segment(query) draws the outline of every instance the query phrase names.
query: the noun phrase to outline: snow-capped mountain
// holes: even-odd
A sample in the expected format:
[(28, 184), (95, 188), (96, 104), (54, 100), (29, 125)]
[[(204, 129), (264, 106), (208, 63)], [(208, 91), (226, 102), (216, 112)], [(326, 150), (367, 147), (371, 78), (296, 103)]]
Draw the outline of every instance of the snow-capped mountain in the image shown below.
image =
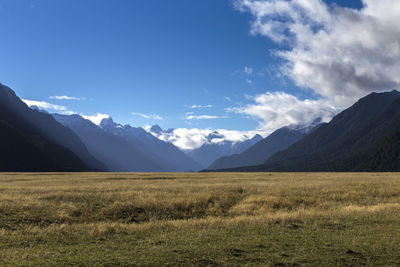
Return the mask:
[(160, 139), (173, 144), (177, 146), (195, 161), (198, 162), (204, 166), (204, 168), (208, 167), (212, 162), (221, 157), (243, 152), (245, 150), (263, 139), (260, 135), (256, 134), (252, 137), (240, 132), (222, 130), (214, 131), (210, 130), (188, 129), (174, 129), (162, 130), (160, 126), (154, 124), (148, 131)]
[(244, 166), (250, 166), (264, 163), (267, 159), (275, 153), (288, 147), (303, 138), (307, 135), (320, 124), (321, 120), (316, 120), (310, 125), (292, 125), (283, 127), (277, 130), (256, 144), (241, 152), (228, 156), (222, 157), (214, 161), (207, 169), (213, 170), (234, 168)]
[(68, 115), (52, 114), (57, 121), (75, 132), (86, 146), (91, 154), (103, 162), (107, 166), (110, 171), (170, 171), (169, 167), (163, 165), (156, 161), (147, 153), (137, 146), (126, 141), (118, 136), (104, 130), (100, 127), (89, 120), (85, 119), (79, 115)]
[(123, 125), (115, 123), (111, 117), (101, 120), (100, 127), (105, 131), (120, 137), (144, 151), (149, 152), (156, 161), (168, 166), (170, 166), (171, 171), (196, 171), (205, 167), (203, 166), (192, 159), (175, 146), (173, 144), (163, 141), (140, 127), (133, 127), (129, 125)]
[(97, 125), (79, 115), (67, 115), (53, 114), (54, 118), (63, 125), (72, 129), (88, 147), (89, 151), (107, 165), (110, 170), (115, 171), (196, 171), (205, 167), (193, 160), (172, 144), (163, 141), (154, 136), (140, 127), (133, 127), (129, 125), (123, 125), (115, 123), (111, 117), (104, 119)]

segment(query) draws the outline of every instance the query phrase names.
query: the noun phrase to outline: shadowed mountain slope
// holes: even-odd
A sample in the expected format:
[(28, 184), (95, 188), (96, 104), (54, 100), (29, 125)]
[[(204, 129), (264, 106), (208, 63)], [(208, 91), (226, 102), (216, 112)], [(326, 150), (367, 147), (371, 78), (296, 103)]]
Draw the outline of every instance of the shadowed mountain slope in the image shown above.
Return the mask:
[(263, 165), (235, 169), (242, 171), (379, 171), (388, 171), (397, 170), (400, 164), (399, 160), (400, 147), (396, 146), (400, 129), (400, 93), (396, 91), (382, 93), (373, 93), (361, 99), (351, 107), (334, 117), (330, 123), (324, 124), (307, 136), (287, 149), (272, 155)]
[[(189, 157), (193, 160), (201, 165), (201, 169), (207, 168), (210, 164), (220, 157), (227, 156), (240, 153), (244, 151), (256, 143), (262, 140), (262, 137), (259, 135), (255, 135), (252, 139), (245, 135), (242, 136), (242, 140), (233, 141), (227, 136), (217, 131), (213, 131), (205, 136), (197, 136), (201, 138), (199, 139), (204, 139), (201, 145), (193, 149), (186, 149), (182, 148), (182, 151)], [(155, 125), (150, 128), (150, 132), (157, 137), (162, 140), (167, 140), (167, 142), (171, 144), (178, 139), (182, 138), (179, 133), (177, 135), (175, 132), (176, 130), (171, 128), (167, 130), (163, 130), (159, 125)]]
[(84, 142), (91, 153), (104, 162), (111, 171), (136, 171), (140, 172), (157, 171), (171, 171), (169, 167), (156, 161), (147, 154), (141, 151), (142, 150), (124, 139), (112, 133), (105, 131), (100, 127), (85, 119), (78, 115), (65, 115), (53, 114), (53, 117), (59, 122), (73, 130), (81, 139)]
[(242, 153), (220, 158), (211, 164), (208, 169), (213, 170), (233, 168), (243, 166), (252, 166), (264, 163), (270, 156), (279, 151), (285, 149), (291, 145), (307, 135), (315, 126), (305, 127), (294, 127), (286, 126), (288, 127), (283, 127), (277, 130), (259, 142), (249, 148)]
[(225, 140), (217, 143), (213, 143), (212, 140), (214, 137), (219, 138), (219, 133), (214, 133), (209, 135), (210, 142), (204, 144), (200, 147), (196, 149), (190, 150), (185, 151), (186, 154), (198, 162), (199, 162), (204, 166), (208, 166), (214, 162), (217, 159), (224, 156), (228, 156), (240, 153), (244, 151), (253, 145), (262, 140), (262, 137), (259, 135), (255, 135), (253, 138), (242, 141), (234, 142), (235, 141)]
[(164, 142), (151, 134), (140, 127), (133, 127), (129, 125), (123, 125), (115, 123), (111, 118), (103, 119), (100, 126), (104, 131), (111, 133), (123, 139), (129, 143), (148, 155), (153, 161), (157, 162), (161, 165), (166, 166), (169, 171), (196, 171), (204, 168), (200, 164), (196, 162), (171, 143)]
[(69, 129), (56, 122), (50, 115), (31, 109), (17, 97), (14, 91), (0, 83), (0, 125), (1, 131), (0, 145), (1, 149), (0, 166), (0, 171), (84, 171), (94, 169), (98, 170), (106, 168), (88, 153), (85, 146), (73, 132)]

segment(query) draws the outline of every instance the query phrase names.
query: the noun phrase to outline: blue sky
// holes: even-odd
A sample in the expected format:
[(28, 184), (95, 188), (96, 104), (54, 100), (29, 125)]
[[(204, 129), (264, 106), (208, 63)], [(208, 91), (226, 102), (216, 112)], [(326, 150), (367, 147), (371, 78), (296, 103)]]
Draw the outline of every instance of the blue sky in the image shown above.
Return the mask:
[[(270, 92), (284, 92), (302, 100), (320, 98), (315, 90), (308, 90), (295, 85), (294, 80), (281, 74), (282, 59), (272, 51), (292, 49), (291, 45), (277, 42), (262, 34), (250, 34), (251, 26), (256, 16), (250, 12), (241, 11), (229, 0), (27, 0), (0, 0), (0, 37), (1, 47), (0, 82), (13, 88), (21, 98), (60, 105), (80, 114), (93, 115), (97, 113), (109, 114), (118, 122), (139, 126), (158, 124), (164, 128), (210, 128), (249, 131), (260, 127), (260, 117), (238, 110), (254, 102), (254, 97)], [(357, 0), (327, 1), (327, 3), (354, 8), (361, 8), (361, 2)], [(65, 96), (80, 98), (71, 100), (50, 98), (50, 96)]]

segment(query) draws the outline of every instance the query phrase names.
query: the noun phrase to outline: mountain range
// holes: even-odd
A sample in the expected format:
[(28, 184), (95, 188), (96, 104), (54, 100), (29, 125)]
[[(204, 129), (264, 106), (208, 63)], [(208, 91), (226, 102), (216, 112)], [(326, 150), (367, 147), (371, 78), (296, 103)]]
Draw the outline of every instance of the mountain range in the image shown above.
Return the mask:
[(269, 158), (265, 163), (256, 166), (231, 169), (229, 171), (396, 171), (400, 170), (400, 119), (400, 93), (396, 91), (381, 93), (373, 93), (361, 99), (356, 103), (336, 116), (328, 123), (322, 125), (305, 137), (284, 150), (278, 152)]
[[(253, 145), (257, 143), (263, 139), (260, 135), (257, 134), (252, 138), (242, 141), (238, 141), (224, 140), (220, 142), (216, 143), (209, 142), (204, 144), (200, 147), (196, 149), (190, 150), (186, 150), (186, 153), (191, 157), (202, 164), (202, 165), (207, 167), (211, 164), (216, 160), (222, 157), (240, 153), (244, 151)], [(209, 134), (208, 139), (211, 140), (216, 136), (220, 136), (218, 133), (214, 133), (210, 135)]]
[(97, 158), (106, 164), (111, 171), (134, 171), (143, 172), (162, 171), (166, 172), (173, 171), (188, 171), (199, 170), (201, 166), (189, 158), (181, 151), (172, 145), (164, 142), (155, 137), (141, 128), (135, 128), (128, 125), (123, 126), (115, 123), (111, 118), (103, 119), (99, 126), (84, 118), (78, 115), (68, 115), (52, 114), (57, 121), (73, 130), (85, 144), (90, 152)]
[[(240, 141), (235, 141), (229, 140), (226, 136), (221, 133), (217, 131), (213, 131), (206, 136), (205, 141), (200, 147), (191, 149), (183, 149), (184, 152), (191, 158), (202, 165), (203, 169), (207, 168), (211, 163), (218, 159), (222, 157), (228, 156), (240, 153), (244, 151), (253, 145), (257, 143), (263, 139), (258, 133), (251, 138), (247, 137), (247, 139)], [(159, 138), (168, 139), (170, 138), (164, 138), (173, 135), (174, 129), (163, 130), (160, 126), (156, 125), (150, 128), (151, 133)]]
[(304, 137), (317, 126), (313, 124), (311, 125), (304, 126), (295, 125), (282, 127), (260, 141), (254, 144), (243, 152), (229, 156), (222, 157), (214, 161), (208, 168), (211, 170), (226, 169), (244, 166), (251, 166), (261, 164), (278, 151), (283, 150)]
[(0, 171), (126, 171), (149, 172), (198, 171), (202, 169), (224, 171), (400, 171), (400, 92), (371, 93), (337, 115), (328, 123), (315, 122), (308, 125), (293, 125), (282, 127), (263, 139), (259, 134), (251, 138), (245, 137), (239, 141), (233, 141), (218, 131), (210, 132), (201, 146), (191, 149), (181, 149), (165, 138), (174, 134), (174, 129), (164, 130), (156, 125), (147, 130), (137, 127), (115, 123), (111, 117), (103, 119), (99, 126), (79, 115), (50, 114), (33, 107), (29, 107), (8, 87), (0, 84)]

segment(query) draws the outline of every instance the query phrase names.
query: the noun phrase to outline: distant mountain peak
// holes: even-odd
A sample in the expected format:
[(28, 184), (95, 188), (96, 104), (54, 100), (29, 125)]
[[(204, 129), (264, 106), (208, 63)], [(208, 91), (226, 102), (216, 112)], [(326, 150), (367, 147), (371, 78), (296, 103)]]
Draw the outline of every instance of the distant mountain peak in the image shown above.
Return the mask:
[(39, 107), (35, 105), (30, 105), (32, 106), (28, 106), (32, 109), (38, 111), (40, 111)]
[[(324, 119), (320, 117), (319, 117), (308, 123), (293, 124), (286, 126), (282, 127), (285, 128), (296, 131), (301, 130), (307, 133), (312, 129), (321, 124), (324, 123)], [(334, 117), (334, 114), (332, 114), (332, 117)]]
[(28, 107), (31, 109), (42, 113), (50, 114), (49, 112), (43, 109), (41, 109), (36, 105), (32, 105)]
[(62, 114), (58, 114), (52, 113), (54, 114), (51, 114), (58, 122), (69, 128), (74, 127), (88, 127), (94, 129), (98, 128), (99, 126), (95, 124), (90, 120), (84, 118), (80, 115), (76, 114), (68, 115)]
[(161, 134), (163, 132), (162, 128), (158, 125), (155, 125), (151, 127), (150, 130), (152, 132), (157, 134)]
[(108, 117), (103, 119), (102, 119), (99, 126), (102, 128), (107, 127), (116, 127), (117, 125), (113, 120), (111, 116)]
[(216, 131), (214, 131), (208, 135), (207, 138), (208, 141), (212, 141), (214, 139), (224, 139), (225, 137), (225, 136), (221, 134)]
[(251, 140), (255, 141), (259, 140), (260, 141), (264, 138), (259, 134), (254, 135), (251, 139)]

